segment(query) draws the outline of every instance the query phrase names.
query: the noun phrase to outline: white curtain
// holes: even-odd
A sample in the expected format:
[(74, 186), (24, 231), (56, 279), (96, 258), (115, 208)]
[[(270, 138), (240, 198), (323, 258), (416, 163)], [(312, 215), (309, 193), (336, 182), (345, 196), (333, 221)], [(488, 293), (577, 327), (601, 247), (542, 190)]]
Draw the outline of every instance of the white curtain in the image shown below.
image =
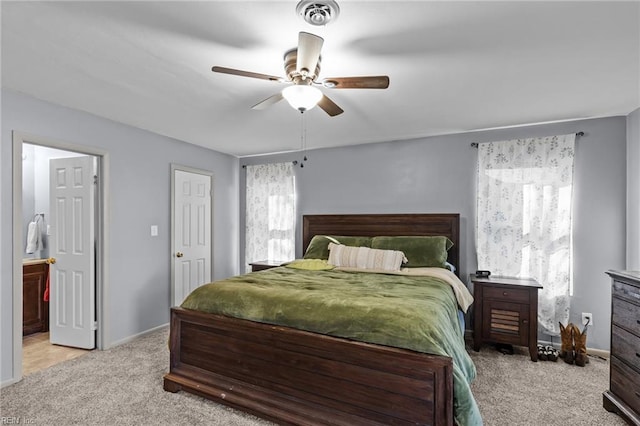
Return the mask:
[(292, 162), (246, 166), (246, 212), (245, 255), (245, 271), (250, 271), (249, 263), (254, 261), (269, 260), (286, 261), (294, 258), (295, 250), (295, 183), (294, 168)]
[(558, 322), (567, 323), (569, 316), (572, 269), (572, 195), (575, 134), (555, 136), (485, 143), (480, 143), (478, 161), (477, 238), (478, 269), (488, 269), (495, 275), (535, 278), (543, 287), (539, 294), (538, 322), (549, 335), (559, 334)]

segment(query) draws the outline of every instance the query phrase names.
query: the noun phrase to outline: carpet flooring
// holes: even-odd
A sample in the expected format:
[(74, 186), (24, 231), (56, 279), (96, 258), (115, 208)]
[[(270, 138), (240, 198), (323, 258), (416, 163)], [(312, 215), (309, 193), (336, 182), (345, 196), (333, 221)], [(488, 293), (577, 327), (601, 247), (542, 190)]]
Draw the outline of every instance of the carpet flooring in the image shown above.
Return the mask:
[(559, 359), (555, 362), (547, 361), (531, 362), (526, 348), (516, 348), (516, 353), (512, 355), (504, 355), (491, 346), (483, 346), (479, 353), (467, 348), (477, 368), (477, 378), (472, 384), (472, 391), (481, 411), (485, 425), (565, 425), (621, 426), (627, 424), (620, 417), (605, 410), (602, 404), (602, 393), (609, 388), (609, 361), (596, 357), (589, 357), (590, 361), (585, 367), (570, 365)]
[[(168, 370), (169, 360), (167, 345), (168, 330), (164, 329), (106, 351), (96, 351), (27, 376), (20, 382), (0, 390), (0, 412), (3, 419), (18, 419), (21, 424), (50, 425), (165, 425), (263, 426), (271, 423), (184, 392), (174, 393), (163, 392), (162, 377)], [(478, 370), (478, 377), (471, 386), (486, 425), (625, 425), (618, 416), (607, 412), (602, 408), (602, 392), (608, 388), (608, 362), (594, 357), (585, 368), (568, 365), (563, 362), (531, 362), (523, 352), (505, 356), (490, 346), (484, 346), (479, 353), (469, 350)]]

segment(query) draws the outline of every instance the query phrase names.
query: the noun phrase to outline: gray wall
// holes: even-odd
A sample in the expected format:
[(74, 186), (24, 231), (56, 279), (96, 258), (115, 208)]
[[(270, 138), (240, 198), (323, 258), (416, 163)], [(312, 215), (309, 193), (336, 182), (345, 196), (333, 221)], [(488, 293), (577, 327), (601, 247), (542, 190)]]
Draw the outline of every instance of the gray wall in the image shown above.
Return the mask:
[[(23, 170), (23, 194), (23, 204), (22, 233), (26, 236), (27, 228), (29, 223), (32, 219), (36, 211), (35, 194), (35, 150), (33, 145), (25, 145), (23, 148), (23, 160), (22, 164)], [(29, 255), (23, 254), (24, 258), (43, 258), (48, 257), (48, 252), (44, 249), (42, 253), (38, 252)], [(23, 253), (26, 248), (26, 238), (25, 236), (23, 243)]]
[[(107, 345), (124, 340), (137, 334), (167, 323), (169, 318), (170, 282), (170, 162), (211, 171), (214, 175), (214, 237), (213, 244), (214, 258), (213, 267), (215, 280), (238, 273), (238, 159), (233, 157), (114, 122), (92, 115), (45, 102), (12, 91), (2, 90), (2, 143), (0, 153), (0, 230), (0, 304), (1, 382), (12, 379), (13, 314), (12, 309), (12, 221), (11, 217), (12, 193), (12, 131), (16, 130), (77, 145), (97, 147), (110, 154), (110, 209), (107, 220), (110, 242), (108, 295), (106, 306), (109, 319)], [(150, 237), (151, 224), (159, 225), (159, 237)]]
[[(461, 214), (461, 277), (476, 269), (474, 236), (476, 152), (469, 143), (585, 131), (585, 137), (578, 138), (575, 177), (574, 231), (575, 255), (575, 289), (572, 301), (572, 321), (579, 322), (580, 312), (593, 312), (595, 324), (590, 330), (588, 345), (594, 348), (609, 349), (610, 284), (604, 270), (625, 268), (625, 240), (633, 241), (632, 235), (625, 236), (627, 186), (638, 182), (637, 167), (626, 174), (626, 155), (635, 153), (637, 159), (640, 113), (638, 109), (628, 117), (616, 117), (443, 136), (349, 147), (310, 151), (304, 168), (296, 168), (299, 215), (324, 213), (457, 212)], [(12, 370), (12, 224), (11, 220), (12, 184), (11, 131), (16, 130), (84, 146), (92, 146), (108, 151), (111, 159), (111, 210), (108, 218), (110, 241), (110, 273), (108, 309), (111, 320), (108, 342), (118, 342), (168, 321), (170, 257), (169, 164), (174, 163), (212, 171), (214, 175), (214, 280), (236, 274), (243, 263), (244, 241), (243, 200), (244, 174), (235, 158), (81, 112), (54, 105), (4, 89), (2, 93), (2, 118), (0, 160), (0, 303), (1, 382), (11, 379)], [(294, 154), (242, 158), (240, 164), (301, 160), (300, 155)], [(148, 236), (150, 224), (159, 224), (160, 236), (153, 238)], [(628, 215), (638, 212), (638, 190)], [(299, 243), (296, 255), (302, 255)]]
[[(583, 131), (586, 135), (577, 139), (575, 176), (574, 231), (574, 290), (571, 321), (579, 323), (581, 312), (592, 312), (595, 324), (589, 331), (588, 345), (594, 348), (609, 349), (610, 285), (606, 270), (625, 268), (625, 247), (626, 117), (607, 118), (478, 132), (357, 146), (309, 151), (304, 168), (297, 167), (298, 215), (328, 213), (409, 213), (456, 212), (461, 214), (461, 278), (476, 269), (475, 237), (476, 179), (477, 152), (469, 143), (561, 134)], [(241, 165), (283, 161), (300, 160), (300, 154), (281, 154), (272, 156), (246, 157), (240, 160)], [(244, 247), (244, 225), (241, 218), (240, 247)], [(244, 171), (240, 170), (240, 188), (244, 188)], [(241, 192), (240, 213), (244, 212), (244, 200)], [(296, 256), (301, 256), (301, 248), (298, 244)]]
[(638, 108), (627, 117), (627, 259), (626, 269), (630, 270), (640, 270), (640, 108)]

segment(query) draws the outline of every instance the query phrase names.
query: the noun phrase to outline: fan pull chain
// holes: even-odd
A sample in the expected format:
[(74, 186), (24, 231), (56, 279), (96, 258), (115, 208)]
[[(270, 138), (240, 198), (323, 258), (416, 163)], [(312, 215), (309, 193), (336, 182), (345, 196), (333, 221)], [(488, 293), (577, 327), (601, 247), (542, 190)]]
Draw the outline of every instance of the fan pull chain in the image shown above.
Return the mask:
[(301, 111), (301, 151), (303, 155), (303, 159), (300, 163), (300, 167), (303, 168), (305, 164), (303, 163), (307, 161), (306, 150), (306, 127), (305, 116), (304, 111)]

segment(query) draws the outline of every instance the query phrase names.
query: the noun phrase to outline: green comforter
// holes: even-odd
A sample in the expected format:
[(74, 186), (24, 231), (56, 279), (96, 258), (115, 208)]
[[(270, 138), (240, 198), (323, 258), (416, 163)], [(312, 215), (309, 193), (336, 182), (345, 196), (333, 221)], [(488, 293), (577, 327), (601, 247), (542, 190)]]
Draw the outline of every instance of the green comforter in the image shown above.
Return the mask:
[(455, 420), (460, 425), (482, 425), (482, 420), (469, 386), (476, 373), (475, 367), (466, 351), (457, 316), (457, 303), (450, 285), (441, 280), (431, 277), (391, 275), (376, 273), (336, 271), (308, 271), (281, 267), (234, 277), (201, 286), (190, 294), (182, 304), (183, 308), (224, 315), (266, 323), (293, 327), (314, 332), (427, 353), (449, 356), (453, 359)]

